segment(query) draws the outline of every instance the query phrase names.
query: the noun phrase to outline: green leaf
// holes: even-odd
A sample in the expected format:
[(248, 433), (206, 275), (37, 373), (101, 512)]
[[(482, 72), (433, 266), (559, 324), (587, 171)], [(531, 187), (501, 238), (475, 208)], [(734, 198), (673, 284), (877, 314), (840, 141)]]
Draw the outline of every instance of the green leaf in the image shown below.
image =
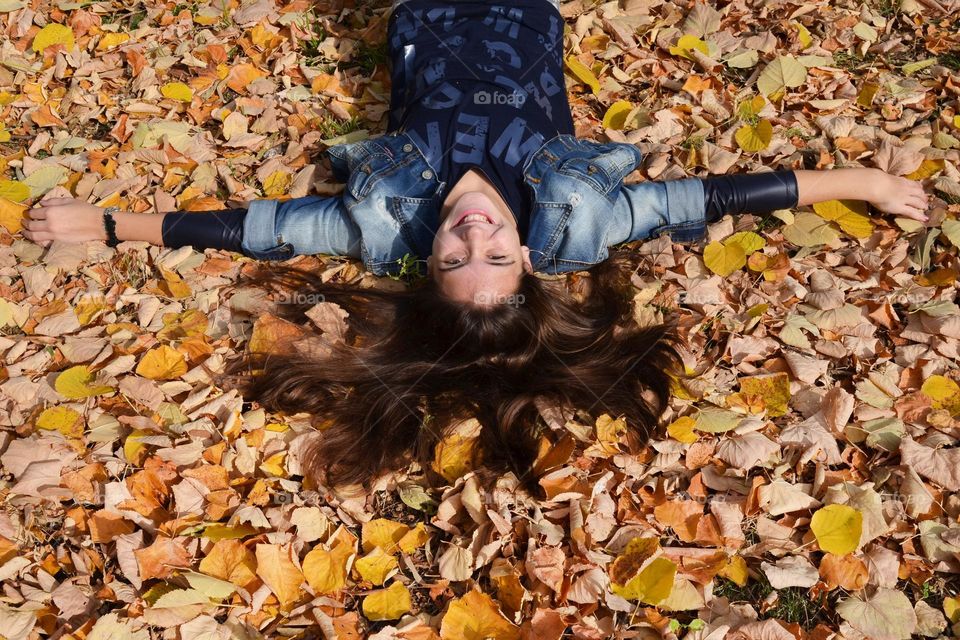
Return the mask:
[(757, 87), (767, 97), (789, 88), (801, 86), (806, 80), (807, 68), (792, 56), (779, 56), (766, 66), (757, 81)]
[(947, 219), (941, 224), (941, 229), (943, 233), (954, 246), (960, 247), (960, 221)]
[(728, 67), (737, 68), (750, 68), (756, 65), (759, 60), (758, 50), (750, 49), (732, 56), (726, 59), (725, 62)]
[(701, 410), (697, 416), (694, 428), (697, 430), (710, 433), (720, 433), (729, 431), (737, 427), (742, 420), (742, 416), (737, 413), (717, 407), (718, 408), (708, 408)]
[(910, 75), (935, 64), (939, 60), (935, 57), (905, 64), (900, 68), (905, 75)]
[(782, 232), (785, 238), (792, 243), (801, 247), (816, 247), (827, 244), (831, 244), (839, 238), (838, 233), (828, 222), (816, 214), (808, 212), (800, 212), (795, 217), (793, 222), (784, 226)]

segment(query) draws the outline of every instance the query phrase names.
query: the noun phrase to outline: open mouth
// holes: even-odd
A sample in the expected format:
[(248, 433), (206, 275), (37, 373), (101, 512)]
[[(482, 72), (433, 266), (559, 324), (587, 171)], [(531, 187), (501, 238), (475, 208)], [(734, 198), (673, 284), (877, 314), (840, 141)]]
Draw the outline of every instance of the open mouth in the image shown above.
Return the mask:
[(469, 209), (464, 211), (458, 221), (452, 226), (456, 227), (465, 224), (477, 222), (475, 223), (495, 224), (494, 220), (491, 217), (481, 210), (477, 209)]

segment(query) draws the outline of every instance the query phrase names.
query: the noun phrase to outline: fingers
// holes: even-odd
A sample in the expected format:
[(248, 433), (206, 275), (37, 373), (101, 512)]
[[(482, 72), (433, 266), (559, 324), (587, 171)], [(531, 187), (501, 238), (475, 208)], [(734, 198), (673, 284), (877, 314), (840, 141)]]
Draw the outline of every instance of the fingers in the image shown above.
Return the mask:
[(25, 238), (33, 242), (42, 246), (48, 246), (53, 240), (52, 234), (50, 232), (42, 231), (31, 231), (25, 229), (22, 233)]
[(905, 205), (899, 209), (901, 210), (895, 212), (896, 214), (916, 220), (921, 221), (927, 221), (928, 217), (921, 208)]
[(60, 197), (58, 198), (48, 198), (40, 201), (40, 204), (44, 206), (53, 206), (65, 204), (78, 202), (78, 199), (74, 198), (66, 197)]
[(22, 221), (23, 228), (32, 232), (49, 231), (49, 222), (45, 219), (39, 219), (41, 220), (27, 218)]

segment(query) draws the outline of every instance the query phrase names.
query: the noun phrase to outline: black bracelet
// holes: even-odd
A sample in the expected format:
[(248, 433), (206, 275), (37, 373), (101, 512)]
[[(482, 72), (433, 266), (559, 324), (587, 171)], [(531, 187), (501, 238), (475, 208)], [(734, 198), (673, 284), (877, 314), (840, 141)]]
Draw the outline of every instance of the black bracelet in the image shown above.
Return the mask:
[(105, 228), (107, 236), (106, 244), (111, 247), (116, 247), (120, 241), (116, 235), (116, 222), (114, 219), (112, 214), (119, 211), (119, 207), (112, 206), (105, 209), (103, 215), (104, 228)]

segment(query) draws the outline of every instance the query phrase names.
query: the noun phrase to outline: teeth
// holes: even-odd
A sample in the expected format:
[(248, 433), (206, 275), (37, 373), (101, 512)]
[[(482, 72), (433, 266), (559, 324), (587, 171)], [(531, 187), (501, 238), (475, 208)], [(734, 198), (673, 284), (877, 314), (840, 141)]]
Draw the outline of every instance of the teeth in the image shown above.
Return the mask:
[(461, 219), (461, 224), (468, 222), (481, 222), (490, 223), (490, 219), (486, 216), (482, 214), (470, 214)]

